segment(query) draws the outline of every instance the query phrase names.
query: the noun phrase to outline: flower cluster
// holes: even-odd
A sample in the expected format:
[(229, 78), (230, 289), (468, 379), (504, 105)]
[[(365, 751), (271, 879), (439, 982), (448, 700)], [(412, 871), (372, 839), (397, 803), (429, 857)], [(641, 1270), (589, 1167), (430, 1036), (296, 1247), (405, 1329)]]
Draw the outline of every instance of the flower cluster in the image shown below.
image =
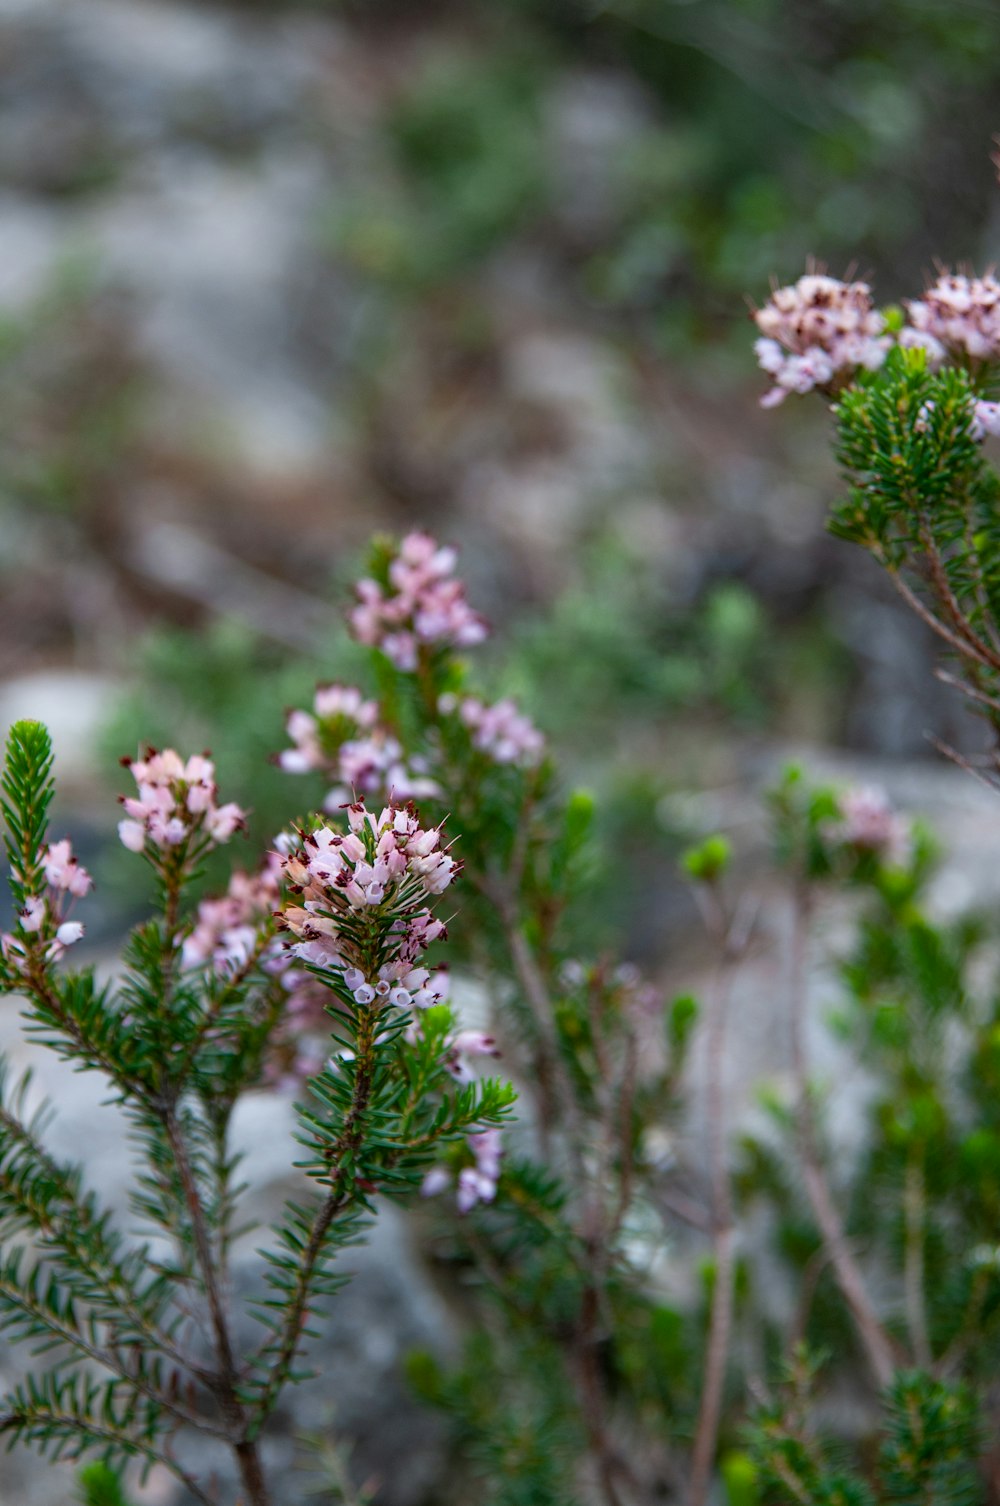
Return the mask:
[(459, 864), (442, 848), (440, 828), (423, 829), (411, 807), (387, 806), (377, 816), (357, 802), (348, 808), (349, 831), (345, 834), (324, 826), (304, 835), (301, 845), (283, 857), (282, 867), (291, 895), (278, 917), (292, 954), (309, 965), (340, 974), (343, 987), (360, 1006), (384, 999), (398, 1008), (425, 1007), (444, 996), (426, 969), (417, 966), (418, 958), (432, 942), (446, 935), (443, 923), (432, 916), (426, 902), (444, 892), (459, 870)]
[(245, 825), (246, 813), (234, 802), (218, 805), (213, 763), (207, 756), (195, 755), (185, 762), (172, 748), (160, 752), (150, 748), (143, 759), (123, 759), (136, 781), (139, 797), (120, 797), (128, 817), (118, 824), (120, 840), (131, 852), (142, 852), (148, 844), (161, 851), (178, 847), (197, 835), (207, 845), (227, 842), (234, 833)]
[(285, 772), (299, 774), (316, 770), (325, 771), (343, 743), (375, 725), (378, 719), (378, 706), (375, 701), (364, 699), (361, 691), (355, 687), (332, 684), (318, 687), (315, 694), (312, 713), (295, 709), (287, 715), (286, 730), (295, 746), (280, 753), (277, 757), (278, 764)]
[(210, 964), (217, 974), (224, 975), (245, 966), (258, 946), (262, 928), (270, 919), (280, 898), (281, 859), (277, 854), (271, 854), (261, 869), (254, 873), (238, 870), (233, 872), (225, 895), (219, 898), (208, 898), (199, 903), (194, 928), (182, 939), (182, 963), (186, 968)]
[(0, 935), (0, 955), (16, 971), (23, 971), (31, 946), (41, 944), (45, 961), (57, 960), (68, 947), (82, 938), (85, 929), (80, 922), (69, 919), (74, 899), (86, 896), (93, 886), (92, 877), (73, 854), (70, 841), (65, 839), (47, 846), (40, 852), (41, 870), (45, 883), (45, 893), (28, 895), (17, 917), (17, 931)]
[(538, 763), (544, 751), (544, 737), (526, 716), (520, 712), (512, 699), (505, 698), (491, 706), (474, 697), (447, 693), (439, 698), (439, 710), (446, 715), (456, 714), (469, 732), (473, 746), (496, 763), (530, 767)]
[[(466, 1142), (473, 1156), (473, 1162), (458, 1171), (456, 1187), (456, 1203), (460, 1212), (467, 1213), (479, 1202), (489, 1202), (494, 1199), (500, 1176), (502, 1156), (502, 1131), (495, 1126), (467, 1135)], [(432, 1169), (425, 1178), (422, 1190), (424, 1196), (436, 1196), (452, 1185), (453, 1175), (447, 1166), (439, 1166)]]
[(426, 761), (417, 756), (406, 760), (401, 742), (379, 723), (378, 702), (363, 699), (360, 689), (333, 684), (317, 689), (312, 713), (296, 709), (289, 713), (285, 727), (295, 746), (278, 754), (276, 761), (288, 773), (323, 772), (333, 783), (324, 801), (324, 810), (336, 811), (358, 798), (390, 799), (399, 802), (440, 797), (441, 787), (428, 774)]
[(860, 368), (875, 370), (882, 364), (891, 342), (882, 316), (874, 309), (869, 286), (862, 282), (847, 283), (819, 272), (809, 272), (793, 285), (775, 288), (769, 300), (752, 314), (762, 337), (754, 345), (760, 367), (774, 379), (774, 385), (761, 401), (767, 408), (781, 403), (789, 393), (803, 394), (815, 388), (832, 395), (846, 385)]
[(919, 343), (927, 349), (930, 359), (936, 364), (946, 357), (976, 362), (1000, 360), (1000, 283), (990, 272), (981, 277), (944, 271), (920, 299), (904, 301), (913, 334), (905, 331), (900, 341), (908, 344)]
[(872, 854), (885, 861), (900, 864), (907, 860), (913, 843), (910, 823), (894, 809), (883, 791), (868, 786), (845, 790), (838, 798), (839, 815), (837, 819), (828, 823), (826, 834), (830, 840), (859, 852)]
[(456, 556), (454, 549), (442, 547), (427, 533), (415, 532), (405, 537), (389, 566), (386, 586), (371, 578), (361, 580), (356, 587), (358, 602), (348, 617), (355, 637), (363, 644), (378, 647), (405, 673), (417, 670), (420, 647), (469, 647), (484, 641), (488, 631), (486, 621), (468, 605), (464, 583), (454, 575)]

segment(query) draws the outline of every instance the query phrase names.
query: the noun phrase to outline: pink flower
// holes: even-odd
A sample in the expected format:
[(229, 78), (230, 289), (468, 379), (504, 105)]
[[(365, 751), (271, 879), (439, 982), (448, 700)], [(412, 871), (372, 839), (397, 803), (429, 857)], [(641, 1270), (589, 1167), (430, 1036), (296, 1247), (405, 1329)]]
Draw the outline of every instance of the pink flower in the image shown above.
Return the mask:
[(196, 755), (184, 762), (173, 749), (159, 753), (151, 748), (143, 759), (124, 760), (136, 781), (138, 793), (136, 797), (121, 797), (128, 818), (119, 823), (119, 839), (131, 852), (143, 852), (148, 844), (161, 850), (180, 846), (192, 838), (200, 839), (206, 846), (226, 842), (245, 822), (245, 812), (236, 803), (216, 806), (217, 789), (214, 779), (214, 765), (206, 755)]
[(513, 699), (505, 698), (491, 706), (471, 696), (459, 698), (451, 694), (440, 697), (439, 709), (444, 715), (456, 714), (469, 732), (473, 747), (484, 753), (495, 763), (531, 767), (538, 763), (544, 752), (544, 737), (518, 709)]
[(464, 1083), (474, 1080), (475, 1075), (467, 1058), (480, 1056), (499, 1057), (500, 1053), (497, 1047), (494, 1037), (482, 1031), (474, 1030), (467, 1030), (457, 1033), (450, 1042), (448, 1052), (445, 1058), (445, 1067), (457, 1080)]
[[(432, 942), (445, 934), (443, 924), (431, 915), (426, 901), (445, 889), (461, 866), (440, 848), (440, 828), (422, 829), (413, 810), (389, 804), (376, 814), (357, 801), (348, 808), (348, 833), (322, 826), (304, 835), (300, 846), (281, 858), (281, 870), (292, 892), (278, 919), (292, 954), (311, 965), (336, 972), (356, 1003), (368, 1004), (377, 996), (388, 996), (394, 984), (406, 988), (418, 957)], [(362, 941), (371, 935), (375, 953)]]
[(31, 896), (26, 899), (25, 905), (20, 914), (20, 925), (22, 930), (29, 933), (37, 933), (42, 929), (46, 919), (47, 909), (45, 900), (39, 897)]
[[(459, 1171), (456, 1184), (456, 1205), (460, 1213), (466, 1214), (479, 1202), (490, 1202), (495, 1198), (501, 1170), (502, 1152), (502, 1131), (495, 1126), (468, 1134), (466, 1143), (474, 1158), (473, 1164), (465, 1166)], [(452, 1174), (446, 1166), (437, 1166), (426, 1174), (421, 1190), (423, 1196), (436, 1196), (452, 1185)]]
[(385, 728), (378, 725), (379, 708), (375, 701), (365, 700), (357, 687), (335, 685), (321, 686), (316, 693), (313, 713), (297, 710), (289, 713), (285, 727), (295, 746), (278, 754), (277, 763), (287, 773), (323, 772), (333, 784), (324, 801), (324, 809), (334, 812), (358, 797), (401, 802), (441, 796), (440, 786), (429, 776), (426, 761), (418, 757), (407, 760), (399, 740)]
[(909, 823), (894, 809), (883, 791), (869, 787), (847, 790), (839, 797), (840, 819), (828, 825), (827, 834), (830, 839), (862, 851), (870, 852), (890, 862), (904, 863), (909, 855), (912, 840)]
[(451, 1174), (445, 1166), (438, 1166), (431, 1169), (425, 1176), (421, 1189), (421, 1195), (425, 1197), (437, 1196), (451, 1185), (452, 1179)]
[(832, 394), (847, 385), (861, 369), (874, 370), (881, 366), (892, 340), (885, 332), (885, 321), (874, 308), (869, 286), (862, 282), (847, 283), (818, 271), (810, 271), (793, 285), (774, 288), (770, 299), (752, 315), (763, 337), (754, 345), (760, 367), (774, 379), (774, 385), (761, 401), (763, 406), (774, 407), (792, 393), (803, 394), (816, 389)]
[(132, 852), (139, 853), (144, 850), (146, 835), (146, 827), (142, 822), (132, 819), (126, 819), (118, 823), (118, 831), (121, 842)]
[(388, 584), (384, 587), (370, 578), (357, 582), (357, 604), (348, 615), (352, 631), (359, 642), (380, 648), (402, 672), (414, 672), (418, 665), (420, 648), (469, 647), (482, 642), (489, 632), (485, 620), (468, 605), (464, 583), (454, 575), (457, 558), (454, 549), (442, 547), (428, 534), (416, 532), (406, 535), (388, 569)]
[(215, 810), (208, 806), (206, 813), (206, 826), (213, 840), (218, 843), (225, 843), (239, 829), (245, 825), (245, 813), (240, 806), (233, 802), (229, 802)]
[(970, 432), (973, 438), (979, 440), (987, 436), (1000, 437), (1000, 403), (994, 401), (978, 400), (974, 404), (973, 418)]
[[(268, 929), (272, 914), (280, 898), (279, 863), (277, 856), (273, 854), (255, 874), (237, 870), (232, 874), (226, 894), (220, 898), (203, 900), (199, 903), (195, 927), (181, 940), (182, 966), (193, 967), (211, 963), (216, 973), (223, 974), (239, 969), (250, 959), (262, 936)], [(267, 967), (269, 960), (266, 954), (261, 956), (261, 965)], [(275, 943), (272, 958), (282, 955)]]
[[(987, 362), (1000, 360), (1000, 282), (990, 273), (979, 277), (943, 270), (921, 299), (905, 301), (908, 317), (918, 340), (925, 342), (932, 353), (938, 350), (960, 360)], [(918, 343), (912, 336), (906, 343)]]
[(46, 881), (51, 888), (64, 891), (76, 897), (83, 897), (91, 890), (93, 881), (89, 873), (85, 870), (72, 853), (71, 844), (67, 838), (44, 848), (42, 855), (42, 860)]

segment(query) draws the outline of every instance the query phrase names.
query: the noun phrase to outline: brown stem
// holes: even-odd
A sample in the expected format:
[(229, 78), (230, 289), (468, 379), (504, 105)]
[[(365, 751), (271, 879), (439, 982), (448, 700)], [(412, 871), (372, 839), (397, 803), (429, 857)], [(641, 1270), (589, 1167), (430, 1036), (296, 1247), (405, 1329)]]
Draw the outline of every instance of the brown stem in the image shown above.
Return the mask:
[(965, 640), (977, 659), (995, 670), (1000, 669), (1000, 657), (979, 637), (954, 594), (941, 555), (928, 525), (925, 520), (921, 526), (920, 537), (929, 564), (932, 582), (946, 612), (959, 636)]
[(675, 1215), (688, 1224), (706, 1234), (712, 1234), (714, 1225), (710, 1212), (692, 1198), (676, 1189), (664, 1186), (657, 1189), (657, 1202), (661, 1211), (665, 1211)]
[(997, 668), (991, 657), (978, 652), (972, 643), (947, 627), (920, 599), (900, 575), (897, 567), (888, 564), (884, 556), (876, 555), (885, 567), (893, 584), (907, 604), (934, 633), (945, 641), (963, 657), (972, 659), (988, 668)]
[(174, 1107), (164, 1109), (163, 1120), (174, 1161), (183, 1189), (190, 1217), (196, 1255), (208, 1305), (216, 1361), (215, 1388), (247, 1498), (247, 1506), (270, 1506), (270, 1498), (255, 1441), (249, 1437), (247, 1414), (238, 1397), (238, 1371), (233, 1351), (226, 1312), (219, 1285), (215, 1257), (197, 1183)]
[(851, 1251), (842, 1222), (831, 1193), (822, 1164), (810, 1090), (805, 1042), (806, 974), (810, 904), (807, 889), (801, 882), (795, 889), (790, 975), (790, 1029), (793, 1071), (797, 1101), (798, 1149), (806, 1192), (844, 1299), (853, 1317), (874, 1376), (880, 1388), (885, 1388), (891, 1381), (896, 1366), (892, 1343), (877, 1317), (860, 1270)]
[(990, 1285), (989, 1274), (980, 1270), (974, 1279), (971, 1295), (959, 1330), (948, 1347), (939, 1358), (934, 1368), (935, 1376), (945, 1378), (956, 1371), (978, 1336), (977, 1326), (981, 1318), (984, 1304)]
[(934, 672), (936, 678), (951, 688), (956, 689), (969, 698), (992, 711), (1000, 713), (1000, 700), (943, 669), (939, 667)]
[(329, 1192), (315, 1214), (309, 1237), (300, 1257), (292, 1302), (286, 1310), (285, 1319), (266, 1385), (255, 1407), (255, 1422), (258, 1427), (272, 1411), (301, 1341), (313, 1276), (329, 1230), (335, 1218), (351, 1201), (352, 1189), (346, 1185), (340, 1165), (347, 1152), (357, 1152), (362, 1140), (362, 1122), (370, 1100), (374, 1074), (375, 1013), (369, 1009), (360, 1010), (357, 1043), (357, 1067), (351, 1104), (340, 1133), (329, 1152), (331, 1171)]

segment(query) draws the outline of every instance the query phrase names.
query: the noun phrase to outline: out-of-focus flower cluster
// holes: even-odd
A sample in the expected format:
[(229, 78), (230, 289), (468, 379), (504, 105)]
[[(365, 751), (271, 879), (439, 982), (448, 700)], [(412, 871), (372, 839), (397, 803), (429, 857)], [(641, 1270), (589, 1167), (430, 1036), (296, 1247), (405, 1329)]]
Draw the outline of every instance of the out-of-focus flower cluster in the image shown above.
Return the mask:
[(84, 925), (69, 918), (75, 899), (87, 896), (93, 885), (92, 877), (73, 854), (70, 841), (65, 839), (45, 847), (41, 854), (41, 867), (44, 880), (44, 892), (27, 896), (24, 906), (18, 915), (16, 931), (0, 934), (0, 952), (5, 962), (17, 972), (23, 972), (32, 948), (39, 947), (45, 961), (56, 961), (68, 946), (80, 940), (84, 933)]
[(389, 566), (386, 586), (371, 578), (361, 579), (356, 588), (358, 603), (348, 616), (353, 634), (363, 644), (380, 648), (402, 672), (413, 672), (418, 668), (420, 648), (470, 647), (482, 642), (489, 632), (485, 620), (468, 605), (465, 584), (454, 573), (457, 557), (453, 549), (441, 546), (429, 534), (415, 531), (404, 538)]
[(290, 711), (286, 723), (286, 731), (295, 746), (278, 754), (277, 761), (284, 772), (301, 774), (316, 770), (326, 770), (344, 742), (360, 737), (362, 733), (373, 728), (378, 718), (378, 704), (372, 700), (365, 700), (359, 688), (337, 684), (318, 686), (315, 694), (312, 713), (301, 710)]
[(357, 798), (393, 799), (400, 802), (441, 796), (440, 786), (428, 775), (426, 762), (418, 758), (406, 759), (400, 742), (386, 729), (378, 725), (379, 709), (377, 702), (363, 699), (361, 691), (355, 687), (332, 685), (317, 688), (312, 713), (294, 709), (287, 718), (286, 729), (294, 745), (277, 756), (278, 765), (287, 773), (322, 772), (333, 784), (324, 801), (324, 809), (333, 812)]
[(439, 698), (438, 709), (445, 716), (456, 716), (468, 731), (473, 747), (497, 763), (531, 767), (539, 762), (544, 752), (545, 741), (543, 736), (527, 717), (520, 712), (512, 699), (505, 698), (491, 706), (474, 697), (447, 693)]
[(129, 850), (140, 853), (149, 845), (162, 852), (181, 846), (193, 838), (208, 846), (227, 842), (237, 830), (245, 826), (246, 814), (234, 801), (218, 806), (214, 765), (207, 756), (196, 755), (185, 761), (172, 748), (160, 752), (150, 748), (144, 758), (122, 760), (136, 779), (138, 797), (120, 797), (127, 813), (118, 828), (121, 841)]
[[(760, 402), (770, 408), (792, 393), (804, 394), (814, 389), (834, 397), (864, 370), (878, 370), (894, 341), (904, 348), (922, 348), (932, 371), (949, 360), (972, 366), (1000, 362), (1000, 281), (990, 272), (981, 276), (944, 270), (919, 299), (903, 300), (908, 322), (891, 334), (884, 318), (873, 306), (870, 288), (863, 282), (845, 282), (812, 270), (793, 284), (775, 288), (767, 302), (752, 315), (761, 335), (754, 347), (760, 366), (775, 382)], [(1000, 403), (978, 399), (972, 419), (972, 437), (1000, 436)]]
[(259, 947), (262, 933), (270, 929), (269, 922), (280, 899), (281, 858), (276, 853), (270, 855), (262, 868), (252, 874), (238, 869), (231, 875), (226, 894), (222, 897), (204, 899), (199, 903), (194, 927), (182, 940), (182, 963), (186, 968), (210, 964), (216, 973), (224, 976), (246, 965)]
[(960, 361), (989, 362), (1000, 359), (1000, 282), (990, 273), (980, 276), (942, 271), (935, 283), (927, 289), (920, 299), (904, 301), (913, 334), (903, 331), (901, 343), (923, 345), (933, 363), (938, 364), (947, 357)]
[(635, 965), (627, 962), (618, 964), (609, 972), (603, 964), (586, 963), (576, 958), (568, 958), (560, 965), (559, 980), (567, 990), (576, 991), (591, 987), (598, 987), (604, 992), (611, 992), (618, 995), (623, 1009), (630, 1014), (643, 1015), (658, 1010), (662, 1004), (662, 991), (645, 978)]
[(911, 854), (913, 837), (911, 823), (893, 807), (883, 790), (870, 787), (857, 787), (845, 791), (838, 796), (839, 813), (837, 818), (827, 823), (824, 834), (830, 841), (858, 852), (871, 854), (884, 862), (896, 865), (905, 864)]
[(443, 923), (432, 916), (426, 902), (442, 894), (461, 867), (441, 845), (440, 828), (422, 829), (412, 808), (390, 805), (376, 815), (357, 802), (348, 808), (349, 831), (345, 834), (325, 826), (304, 835), (301, 844), (283, 858), (282, 869), (290, 894), (278, 918), (291, 953), (303, 962), (341, 975), (344, 986), (359, 1006), (383, 999), (400, 1008), (421, 1007), (439, 1001), (427, 970), (416, 966), (421, 953), (434, 941), (446, 935)]
[(466, 1136), (466, 1143), (473, 1156), (472, 1163), (461, 1168), (456, 1177), (452, 1169), (446, 1166), (435, 1167), (426, 1175), (422, 1190), (424, 1196), (435, 1196), (455, 1185), (457, 1206), (460, 1212), (467, 1213), (479, 1202), (489, 1202), (494, 1199), (499, 1181), (502, 1159), (502, 1131), (495, 1127), (490, 1127)]
[(775, 288), (767, 302), (752, 314), (762, 337), (754, 343), (759, 364), (775, 383), (761, 401), (767, 408), (781, 403), (790, 393), (803, 394), (815, 388), (832, 395), (848, 384), (860, 368), (875, 370), (882, 364), (891, 342), (883, 316), (874, 309), (869, 286), (862, 282), (847, 283), (820, 272), (809, 272), (793, 285)]

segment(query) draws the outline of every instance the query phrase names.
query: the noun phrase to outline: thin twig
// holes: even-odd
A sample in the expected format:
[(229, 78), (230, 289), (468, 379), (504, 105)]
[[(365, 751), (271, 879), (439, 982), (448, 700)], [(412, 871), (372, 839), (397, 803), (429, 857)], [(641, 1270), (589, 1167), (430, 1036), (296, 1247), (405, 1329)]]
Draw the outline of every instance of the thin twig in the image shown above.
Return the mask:
[(992, 696), (958, 676), (952, 674), (942, 667), (937, 667), (934, 671), (935, 677), (941, 682), (965, 695), (970, 699), (1000, 714), (1000, 698)]
[(215, 1257), (197, 1183), (174, 1108), (170, 1106), (163, 1111), (163, 1123), (189, 1211), (196, 1255), (209, 1309), (217, 1365), (216, 1390), (248, 1501), (248, 1506), (269, 1506), (270, 1499), (256, 1444), (248, 1435), (247, 1416), (238, 1396), (239, 1375), (233, 1351), (227, 1316), (219, 1284)]
[(1000, 671), (1000, 657), (979, 636), (963, 611), (953, 591), (941, 556), (928, 524), (925, 519), (921, 525), (920, 533), (921, 541), (929, 563), (932, 582), (955, 629), (973, 652), (973, 656), (989, 667)]
[(899, 593), (910, 607), (931, 630), (964, 657), (973, 659), (988, 668), (996, 668), (989, 656), (981, 654), (965, 639), (947, 627), (920, 599), (898, 572), (898, 568), (889, 564), (883, 554), (876, 555), (885, 567), (890, 578)]
[(361, 1143), (363, 1120), (370, 1101), (374, 1076), (374, 1016), (366, 1009), (360, 1016), (357, 1044), (357, 1067), (351, 1103), (336, 1141), (330, 1148), (330, 1190), (316, 1211), (309, 1236), (300, 1256), (292, 1300), (287, 1306), (276, 1353), (273, 1357), (267, 1382), (254, 1408), (258, 1425), (268, 1417), (286, 1380), (302, 1337), (313, 1277), (330, 1228), (336, 1218), (350, 1202), (353, 1189), (345, 1185), (341, 1162), (348, 1153), (357, 1151)]
[(797, 883), (793, 900), (793, 931), (790, 962), (790, 1030), (793, 1068), (797, 1098), (798, 1150), (807, 1195), (845, 1300), (857, 1326), (872, 1372), (880, 1388), (885, 1388), (891, 1381), (896, 1364), (891, 1340), (878, 1319), (861, 1272), (850, 1249), (846, 1233), (826, 1179), (819, 1150), (810, 1089), (805, 1039), (809, 897), (804, 884)]
[[(997, 793), (998, 775), (995, 771), (992, 777), (976, 767), (974, 762), (951, 745), (933, 735), (928, 733), (927, 737), (932, 746), (951, 762), (975, 779), (993, 794)], [(995, 770), (997, 761), (995, 755), (989, 755)]]

